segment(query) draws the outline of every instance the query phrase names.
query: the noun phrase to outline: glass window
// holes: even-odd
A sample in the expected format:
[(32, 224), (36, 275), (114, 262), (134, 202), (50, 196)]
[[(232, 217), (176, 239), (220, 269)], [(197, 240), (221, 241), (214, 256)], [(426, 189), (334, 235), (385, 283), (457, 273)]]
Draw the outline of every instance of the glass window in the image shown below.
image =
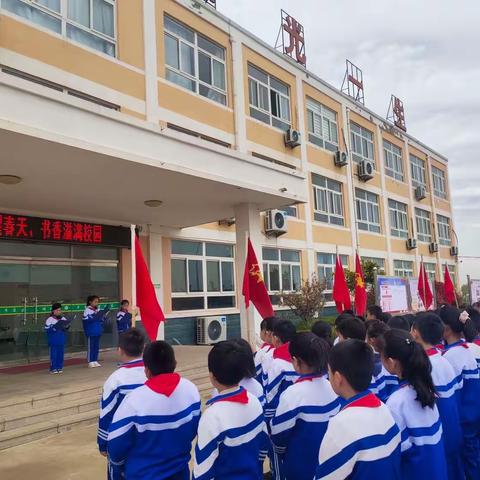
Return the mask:
[(408, 226), (407, 205), (403, 203), (399, 202), (395, 200), (390, 199), (388, 200), (390, 220), (391, 235), (395, 237), (402, 238), (408, 238)]
[(314, 220), (337, 225), (344, 225), (343, 199), (342, 194), (342, 184), (336, 181), (316, 174), (312, 174), (312, 178), (314, 199)]
[(404, 179), (403, 167), (402, 154), (402, 150), (395, 145), (385, 140), (383, 142), (385, 162), (385, 173), (396, 180), (403, 181)]
[(441, 245), (450, 246), (451, 244), (450, 222), (449, 218), (441, 215), (437, 215), (437, 222), (439, 238), (439, 242)]
[(404, 278), (413, 277), (414, 272), (413, 271), (413, 262), (411, 261), (399, 260), (394, 260), (394, 276)]
[(177, 240), (172, 240), (171, 245), (171, 250), (172, 254), (199, 255), (203, 255), (203, 246), (202, 242), (189, 241)]
[(307, 97), (308, 140), (317, 145), (330, 151), (334, 151), (338, 150), (338, 136), (337, 113), (322, 104)]
[[(264, 278), (267, 289), (270, 293), (289, 292), (298, 290), (301, 286), (301, 278), (300, 251), (295, 250), (277, 249), (264, 247), (262, 250)], [(272, 301), (278, 299), (279, 296), (271, 295)]]
[(430, 212), (419, 208), (415, 208), (415, 212), (417, 231), (418, 240), (424, 242), (428, 242), (428, 243), (432, 242), (431, 221)]
[(203, 268), (202, 261), (198, 260), (188, 260), (188, 270), (189, 288), (189, 292), (203, 292)]
[(370, 262), (374, 263), (377, 267), (377, 273), (380, 274), (384, 274), (385, 272), (385, 258), (361, 256), (363, 262)]
[[(335, 268), (336, 260), (336, 254), (317, 252), (317, 272), (319, 281), (325, 283), (325, 294), (326, 300), (331, 301), (332, 299), (333, 277)], [(344, 268), (348, 268), (348, 255), (340, 255), (340, 260)]]
[(433, 187), (434, 195), (439, 198), (446, 199), (447, 195), (446, 189), (446, 185), (445, 172), (442, 170), (432, 165), (432, 171)]
[(62, 20), (60, 14), (60, 7), (59, 2), (38, 1), (18, 0), (1, 0), (1, 7), (29, 21), (58, 34), (62, 34)]
[(166, 79), (198, 94), (223, 105), (227, 105), (226, 86), (226, 68), (225, 64), (226, 54), (226, 49), (177, 21), (168, 16), (164, 16), (164, 33), (166, 72)]
[(233, 258), (233, 245), (216, 243), (206, 243), (206, 255), (216, 257), (226, 257)]
[(425, 165), (425, 161), (419, 158), (414, 155), (410, 154), (410, 162), (412, 181), (412, 185), (415, 187), (422, 186), (427, 187)]
[(436, 275), (436, 263), (430, 263), (424, 262), (425, 270), (429, 279), (433, 281), (435, 281)]
[(212, 291), (216, 291), (216, 292), (220, 291), (220, 262), (216, 261), (207, 261), (207, 290), (211, 292)]
[(289, 87), (279, 80), (268, 74), (249, 64), (248, 67), (248, 74), (250, 113), (252, 117), (263, 122), (286, 131), (290, 126), (291, 122), (290, 115), (290, 91)]
[(187, 271), (186, 266), (188, 261), (184, 259), (172, 259), (171, 264), (171, 282), (172, 292), (187, 292)]
[(371, 232), (380, 233), (381, 230), (380, 225), (380, 214), (378, 202), (378, 195), (364, 190), (355, 189), (356, 199), (356, 208), (357, 224), (359, 229)]
[(351, 121), (350, 129), (351, 147), (353, 160), (358, 163), (363, 160), (367, 160), (374, 163), (374, 149), (373, 140), (374, 136), (372, 132), (365, 128), (352, 122)]
[(298, 211), (297, 206), (293, 205), (291, 206), (282, 207), (281, 209), (285, 214), (286, 215), (290, 217), (298, 218)]

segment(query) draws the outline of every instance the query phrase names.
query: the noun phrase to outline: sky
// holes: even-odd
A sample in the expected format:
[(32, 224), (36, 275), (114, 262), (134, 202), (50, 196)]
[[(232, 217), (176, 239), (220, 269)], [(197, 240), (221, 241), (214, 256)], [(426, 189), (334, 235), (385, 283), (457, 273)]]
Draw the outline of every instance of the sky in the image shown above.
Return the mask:
[(307, 68), (339, 89), (344, 75), (346, 57), (363, 70), (366, 106), (385, 118), (392, 93), (404, 102), (407, 127), (409, 133), (448, 158), (455, 228), (459, 238), (460, 254), (469, 257), (479, 256), (479, 260), (468, 258), (461, 259), (461, 273), (480, 278), (480, 165), (474, 163), (480, 155), (480, 0), (363, 0), (216, 0), (218, 10), (274, 47), (280, 24), (280, 12), (282, 8), (305, 26)]

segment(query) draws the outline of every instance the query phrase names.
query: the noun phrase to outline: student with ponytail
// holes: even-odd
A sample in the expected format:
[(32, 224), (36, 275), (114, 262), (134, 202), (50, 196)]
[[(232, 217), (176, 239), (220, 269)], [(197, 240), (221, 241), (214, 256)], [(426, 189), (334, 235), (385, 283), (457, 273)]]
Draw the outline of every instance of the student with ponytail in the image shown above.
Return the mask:
[(453, 368), (457, 382), (457, 396), (460, 419), (463, 436), (462, 456), (466, 480), (480, 480), (480, 442), (479, 438), (480, 412), (479, 404), (480, 392), (480, 378), (478, 366), (474, 355), (465, 340), (470, 341), (474, 339), (474, 325), (467, 312), (463, 312), (451, 306), (446, 306), (440, 309), (439, 314), (445, 326), (443, 335), (445, 343), (444, 357), (449, 361)]
[(435, 389), (431, 374), (432, 367), (422, 346), (416, 343), (410, 334), (403, 330), (393, 329), (385, 332), (379, 346), (383, 364), (388, 371), (399, 378), (399, 388), (387, 399), (387, 404), (401, 432), (401, 463), (402, 479), (415, 480), (423, 480), (427, 478), (434, 478), (438, 480), (447, 480), (447, 470), (444, 453), (442, 425), (436, 403)]

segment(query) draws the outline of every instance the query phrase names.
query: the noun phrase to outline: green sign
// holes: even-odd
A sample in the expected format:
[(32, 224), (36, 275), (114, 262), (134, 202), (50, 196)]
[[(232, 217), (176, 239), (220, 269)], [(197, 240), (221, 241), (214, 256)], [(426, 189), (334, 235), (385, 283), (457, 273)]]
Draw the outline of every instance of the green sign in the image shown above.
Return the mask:
[[(32, 305), (0, 306), (0, 316), (13, 315), (22, 315), (49, 314), (51, 311), (51, 304), (46, 305)], [(83, 312), (86, 308), (84, 302), (79, 304), (65, 304), (61, 306), (64, 313), (74, 313)], [(109, 305), (111, 309), (117, 309), (121, 306), (119, 302), (114, 302), (110, 303), (106, 302), (99, 305), (101, 309)]]

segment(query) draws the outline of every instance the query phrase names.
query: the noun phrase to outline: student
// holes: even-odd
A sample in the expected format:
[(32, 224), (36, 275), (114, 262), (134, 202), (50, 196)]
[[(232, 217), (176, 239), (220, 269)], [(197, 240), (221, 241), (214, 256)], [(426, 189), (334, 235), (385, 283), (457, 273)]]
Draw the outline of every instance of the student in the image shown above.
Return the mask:
[(318, 320), (312, 325), (311, 331), (320, 338), (326, 341), (330, 348), (333, 346), (332, 329), (330, 324), (322, 320)]
[(440, 343), (443, 337), (444, 326), (439, 316), (430, 312), (417, 315), (412, 327), (412, 335), (416, 342), (420, 344), (428, 355), (432, 368), (432, 379), (437, 393), (437, 406), (442, 423), (445, 452), (448, 476), (449, 480), (463, 479), (463, 468), (460, 454), (462, 446), (462, 434), (456, 397), (458, 385), (453, 368), (446, 359), (442, 357), (441, 352), (434, 346)]
[(338, 413), (340, 409), (340, 401), (326, 377), (328, 352), (330, 348), (326, 342), (312, 333), (298, 333), (289, 344), (289, 350), (296, 373), (301, 377), (281, 395), (275, 416), (271, 423), (271, 439), (280, 461), (280, 478), (300, 480), (310, 480), (314, 477), (317, 465), (319, 447), (325, 434), (330, 418)]
[(390, 373), (396, 375), (400, 381), (399, 387), (389, 398), (386, 403), (392, 414), (401, 432), (401, 467), (402, 479), (417, 480), (423, 480), (427, 478), (434, 478), (438, 480), (447, 480), (447, 470), (445, 459), (442, 425), (436, 403), (436, 395), (431, 373), (432, 368), (427, 356), (421, 345), (415, 342), (408, 332), (398, 329), (393, 329), (386, 332), (383, 336), (383, 343), (380, 347), (383, 364)]
[(140, 331), (136, 329), (131, 329), (119, 335), (118, 356), (122, 363), (118, 369), (109, 376), (103, 387), (101, 402), (101, 407), (98, 430), (97, 441), (100, 453), (106, 457), (107, 452), (107, 443), (109, 428), (116, 411), (125, 397), (135, 389), (143, 385), (146, 381), (145, 369), (142, 357), (145, 341), (144, 337)]
[(273, 353), (272, 337), (274, 324), (280, 320), (277, 317), (273, 316), (272, 317), (268, 317), (262, 320), (260, 327), (260, 335), (263, 342), (264, 342), (258, 351), (256, 352), (254, 360), (256, 371), (256, 379), (260, 384), (264, 385), (266, 378), (265, 379), (266, 372), (265, 370), (268, 363), (271, 360)]
[(118, 333), (120, 334), (126, 331), (132, 327), (132, 315), (129, 311), (129, 301), (125, 299), (121, 301), (121, 305), (120, 309), (117, 313), (116, 317), (117, 327)]
[(335, 393), (345, 400), (346, 404), (337, 415), (330, 419), (327, 430), (320, 447), (315, 480), (334, 480), (338, 479), (361, 480), (402, 480), (407, 477), (400, 477), (400, 433), (388, 408), (373, 394), (367, 390), (373, 374), (374, 362), (373, 350), (363, 341), (351, 339), (339, 343), (331, 349), (329, 360), (329, 379)]
[(383, 321), (383, 311), (381, 307), (377, 305), (371, 305), (367, 307), (366, 316), (366, 321), (378, 320)]
[(411, 327), (410, 323), (407, 318), (404, 317), (406, 316), (393, 316), (388, 320), (387, 324), (390, 329), (398, 329), (403, 330), (407, 332), (410, 332)]
[(267, 419), (273, 418), (279, 401), (280, 395), (297, 380), (298, 376), (293, 366), (291, 356), (289, 350), (289, 343), (296, 333), (296, 329), (292, 322), (286, 320), (282, 320), (275, 323), (272, 337), (274, 349), (272, 358), (268, 365), (266, 387), (265, 385), (266, 399), (266, 404), (265, 415)]
[(147, 382), (130, 393), (119, 406), (110, 425), (107, 447), (110, 463), (114, 472), (113, 479), (124, 478), (128, 480), (190, 480), (189, 464), (192, 442), (196, 435), (200, 413), (200, 397), (197, 387), (188, 380), (175, 373), (176, 363), (173, 348), (165, 341), (155, 341), (146, 346), (143, 357)]
[(242, 364), (246, 353), (236, 342), (224, 341), (215, 345), (209, 353), (208, 360), (208, 367), (212, 384), (220, 394), (207, 402), (207, 407), (200, 421), (194, 463), (193, 478), (197, 480), (262, 479), (262, 464), (266, 454), (268, 439), (262, 408), (257, 398), (239, 385), (245, 373)]
[(356, 339), (360, 340), (365, 341), (366, 335), (366, 329), (365, 324), (360, 318), (351, 316), (345, 317), (337, 323), (336, 329), (339, 341), (343, 341), (347, 339)]
[(463, 436), (462, 458), (467, 480), (480, 478), (480, 449), (479, 440), (480, 410), (478, 402), (480, 395), (480, 383), (479, 372), (476, 360), (472, 351), (464, 340), (464, 335), (472, 329), (473, 325), (465, 311), (462, 315), (458, 309), (450, 306), (445, 306), (438, 311), (445, 326), (443, 336), (445, 344), (444, 358), (448, 360), (452, 366), (458, 382), (457, 398), (460, 420)]
[(85, 334), (87, 338), (87, 348), (88, 367), (93, 368), (102, 366), (98, 362), (98, 358), (100, 346), (100, 338), (103, 332), (103, 323), (105, 319), (105, 310), (101, 311), (98, 309), (99, 297), (95, 295), (92, 295), (87, 297), (86, 308), (83, 315), (83, 326)]
[(64, 350), (66, 339), (66, 332), (70, 326), (70, 322), (62, 315), (62, 305), (59, 303), (53, 303), (51, 310), (51, 314), (47, 319), (45, 323), (45, 329), (47, 336), (50, 353), (50, 374), (59, 374), (63, 373), (64, 359)]
[(378, 344), (384, 334), (389, 328), (382, 320), (371, 320), (366, 322), (366, 339), (368, 344), (373, 348), (375, 363), (373, 375), (369, 390), (377, 396), (382, 402), (386, 402), (391, 393), (398, 387), (398, 379), (395, 375), (391, 375), (385, 368), (382, 363)]
[(475, 334), (474, 338), (470, 339), (468, 345), (477, 361), (477, 365), (480, 369), (480, 314), (477, 309), (471, 307), (468, 311), (471, 320), (475, 330)]

